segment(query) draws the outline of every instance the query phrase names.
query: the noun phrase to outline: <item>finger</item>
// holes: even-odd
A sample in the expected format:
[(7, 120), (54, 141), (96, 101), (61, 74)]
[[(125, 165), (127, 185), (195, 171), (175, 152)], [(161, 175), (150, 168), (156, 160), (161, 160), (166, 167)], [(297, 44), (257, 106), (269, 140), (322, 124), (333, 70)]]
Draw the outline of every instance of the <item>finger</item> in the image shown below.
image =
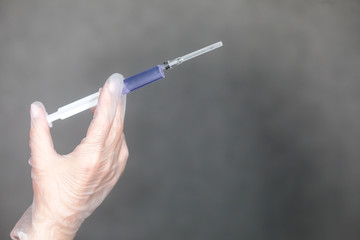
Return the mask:
[(103, 151), (103, 155), (105, 152), (105, 156), (109, 156), (101, 159), (103, 159), (103, 169), (107, 174), (103, 175), (102, 182), (104, 183), (113, 182), (115, 177), (118, 173), (120, 168), (121, 168), (122, 162), (119, 161), (119, 157), (120, 153), (123, 149), (123, 142), (125, 141), (124, 136), (125, 135), (121, 134), (121, 137), (114, 148), (115, 149), (108, 149), (107, 151)]
[(125, 169), (127, 161), (129, 156), (129, 152), (127, 144), (125, 138), (124, 134), (123, 137), (123, 139), (121, 147), (119, 154), (118, 160), (119, 164), (119, 168), (118, 171), (117, 176), (114, 177), (118, 179), (122, 174)]
[(111, 188), (115, 185), (125, 169), (127, 161), (129, 154), (128, 148), (126, 143), (124, 134), (123, 133), (121, 139), (118, 144), (117, 149), (115, 152), (114, 161), (111, 165), (112, 170), (110, 172), (112, 173), (107, 175), (104, 179), (104, 181), (108, 182), (109, 181), (111, 182), (110, 187), (111, 185)]
[(101, 91), (98, 104), (94, 116), (94, 118), (89, 127), (87, 133), (85, 142), (96, 143), (102, 145), (105, 141), (108, 135), (114, 119), (116, 112), (118, 100), (121, 92), (121, 88), (123, 80), (123, 76), (119, 74), (114, 74), (109, 77)]
[(123, 131), (124, 124), (124, 120), (126, 104), (126, 94), (125, 96), (121, 96), (117, 106), (117, 111), (108, 136), (105, 145), (108, 146), (112, 146), (110, 145), (116, 146), (122, 135)]
[(31, 116), (30, 141), (31, 156), (30, 164), (34, 167), (41, 164), (48, 162), (47, 159), (51, 159), (51, 156), (56, 153), (54, 149), (53, 142), (51, 135), (50, 130), (48, 123), (46, 119), (46, 111), (42, 103), (38, 102), (34, 102), (31, 106), (30, 114)]
[(96, 105), (94, 108), (93, 106), (90, 110), (92, 114), (93, 115), (94, 115), (96, 110)]

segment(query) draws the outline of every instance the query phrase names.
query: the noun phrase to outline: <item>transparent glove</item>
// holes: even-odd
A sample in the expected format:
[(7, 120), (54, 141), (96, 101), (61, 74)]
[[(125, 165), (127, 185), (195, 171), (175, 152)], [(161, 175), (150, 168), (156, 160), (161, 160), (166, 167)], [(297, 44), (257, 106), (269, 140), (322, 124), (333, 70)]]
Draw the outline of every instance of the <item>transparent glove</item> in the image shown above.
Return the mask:
[(125, 111), (126, 98), (120, 95), (123, 84), (123, 77), (119, 74), (113, 74), (107, 81), (101, 91), (98, 105), (95, 111), (93, 120), (88, 129), (86, 136), (76, 148), (69, 155), (58, 155), (54, 149), (49, 127), (46, 118), (46, 111), (41, 103), (36, 102), (31, 105), (31, 118), (30, 141), (31, 157), (29, 162), (32, 167), (31, 173), (34, 195), (32, 204), (17, 223), (11, 233), (11, 239), (48, 239), (73, 239), (81, 224), (101, 203), (117, 182), (125, 167), (128, 156), (128, 151), (123, 132), (123, 123)]

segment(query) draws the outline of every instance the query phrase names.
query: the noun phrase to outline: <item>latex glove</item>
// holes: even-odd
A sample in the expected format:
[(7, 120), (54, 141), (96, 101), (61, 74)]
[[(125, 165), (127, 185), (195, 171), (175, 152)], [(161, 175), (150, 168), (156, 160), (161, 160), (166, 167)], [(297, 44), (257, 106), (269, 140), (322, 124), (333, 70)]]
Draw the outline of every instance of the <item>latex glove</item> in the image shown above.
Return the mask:
[(117, 182), (125, 167), (128, 156), (128, 151), (123, 132), (123, 123), (125, 111), (126, 97), (120, 97), (123, 84), (123, 77), (119, 74), (113, 74), (107, 81), (102, 89), (94, 116), (94, 118), (89, 127), (86, 136), (73, 152), (67, 155), (58, 155), (54, 149), (49, 127), (46, 118), (46, 111), (42, 104), (38, 102), (31, 104), (31, 118), (30, 141), (31, 157), (29, 162), (32, 167), (31, 173), (34, 193), (33, 202), (11, 232), (11, 239), (63, 239), (73, 239), (82, 222), (98, 207)]

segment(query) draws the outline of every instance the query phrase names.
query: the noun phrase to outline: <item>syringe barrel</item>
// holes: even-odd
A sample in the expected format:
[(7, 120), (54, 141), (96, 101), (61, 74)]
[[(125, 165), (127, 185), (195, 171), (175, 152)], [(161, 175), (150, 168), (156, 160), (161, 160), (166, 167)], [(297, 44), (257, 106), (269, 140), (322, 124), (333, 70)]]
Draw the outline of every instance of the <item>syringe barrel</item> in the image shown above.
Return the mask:
[(135, 75), (125, 79), (124, 82), (124, 86), (122, 91), (122, 95), (124, 95), (141, 87), (150, 83), (161, 79), (165, 77), (164, 71), (165, 67), (165, 66), (161, 65), (157, 65), (157, 66), (151, 68)]

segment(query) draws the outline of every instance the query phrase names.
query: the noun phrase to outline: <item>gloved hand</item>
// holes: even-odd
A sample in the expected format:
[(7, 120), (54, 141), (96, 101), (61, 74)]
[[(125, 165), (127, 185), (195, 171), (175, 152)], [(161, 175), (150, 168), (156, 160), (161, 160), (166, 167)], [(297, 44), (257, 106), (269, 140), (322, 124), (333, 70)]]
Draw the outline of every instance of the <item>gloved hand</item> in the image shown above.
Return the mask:
[(123, 84), (123, 77), (119, 74), (113, 74), (107, 81), (101, 91), (98, 105), (95, 111), (93, 120), (88, 129), (86, 136), (73, 152), (64, 156), (57, 154), (54, 149), (49, 127), (46, 118), (46, 112), (44, 106), (38, 102), (31, 104), (31, 118), (30, 141), (31, 157), (29, 162), (32, 167), (31, 173), (34, 193), (33, 202), (11, 232), (11, 239), (44, 239), (48, 240), (59, 239), (73, 239), (82, 222), (98, 207), (117, 182), (125, 167), (128, 156), (128, 151), (123, 132), (123, 123), (125, 111), (126, 98), (120, 96)]

